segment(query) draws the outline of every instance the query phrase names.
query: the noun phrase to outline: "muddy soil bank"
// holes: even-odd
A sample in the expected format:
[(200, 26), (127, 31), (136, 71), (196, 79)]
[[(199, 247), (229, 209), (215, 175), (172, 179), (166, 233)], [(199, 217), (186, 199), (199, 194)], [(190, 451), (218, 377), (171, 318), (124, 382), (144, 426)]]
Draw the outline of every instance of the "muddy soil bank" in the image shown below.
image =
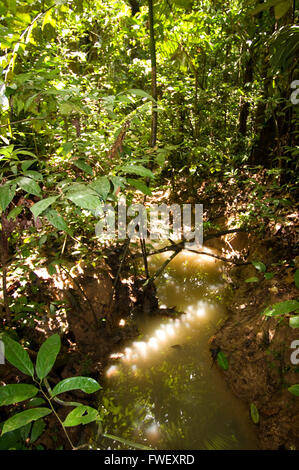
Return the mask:
[[(262, 261), (267, 265), (267, 270), (274, 274), (272, 279), (268, 280), (251, 265), (240, 267), (226, 268), (226, 275), (231, 287), (230, 299), (228, 303), (228, 318), (211, 340), (213, 347), (218, 346), (229, 358), (229, 369), (223, 373), (226, 381), (235, 395), (247, 403), (249, 411), (252, 402), (258, 408), (260, 420), (256, 427), (260, 443), (261, 449), (299, 449), (299, 399), (288, 391), (288, 387), (298, 382), (299, 366), (291, 363), (291, 342), (299, 339), (298, 329), (289, 328), (288, 319), (267, 318), (261, 315), (267, 306), (281, 301), (298, 298), (298, 291), (294, 283), (294, 273), (299, 261), (295, 248), (285, 245), (282, 239), (265, 238), (262, 240), (257, 236), (241, 234), (229, 237), (232, 250), (247, 251), (249, 261)], [(256, 275), (259, 279), (259, 283), (246, 283), (245, 280)], [(283, 265), (276, 264), (282, 259), (289, 260)]]

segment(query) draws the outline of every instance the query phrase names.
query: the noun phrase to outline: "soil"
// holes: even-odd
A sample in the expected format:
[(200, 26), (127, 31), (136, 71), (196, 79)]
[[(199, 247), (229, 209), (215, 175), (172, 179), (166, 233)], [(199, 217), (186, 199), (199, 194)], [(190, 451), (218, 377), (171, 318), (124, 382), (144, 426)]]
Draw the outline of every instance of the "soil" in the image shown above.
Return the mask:
[[(227, 308), (228, 317), (225, 323), (212, 339), (211, 344), (221, 349), (229, 359), (229, 369), (223, 373), (228, 385), (235, 395), (248, 404), (248, 410), (252, 402), (257, 407), (260, 419), (257, 428), (261, 449), (299, 449), (299, 399), (288, 392), (288, 387), (298, 382), (298, 366), (292, 364), (290, 357), (292, 352), (291, 345), (292, 341), (299, 339), (298, 330), (289, 327), (289, 319), (268, 318), (261, 315), (267, 306), (282, 301), (297, 298), (299, 293), (294, 284), (294, 270), (287, 265), (274, 267), (270, 271), (275, 273), (273, 279), (269, 280), (261, 279), (259, 283), (245, 283), (246, 279), (257, 275), (256, 269), (251, 265), (226, 270), (231, 286), (231, 300)], [(267, 260), (267, 266), (277, 262), (282, 256), (282, 247), (269, 253), (268, 242), (248, 236), (249, 260)], [(240, 244), (240, 238), (238, 234), (230, 242), (233, 247)]]

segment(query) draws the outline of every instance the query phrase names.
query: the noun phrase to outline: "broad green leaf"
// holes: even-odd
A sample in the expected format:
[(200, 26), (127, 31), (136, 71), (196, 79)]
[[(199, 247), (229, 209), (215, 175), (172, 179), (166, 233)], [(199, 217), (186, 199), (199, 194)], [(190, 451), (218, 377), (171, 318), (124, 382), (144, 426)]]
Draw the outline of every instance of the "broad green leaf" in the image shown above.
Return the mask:
[(151, 195), (152, 193), (149, 187), (147, 186), (142, 182), (138, 180), (134, 179), (127, 179), (128, 183), (133, 186), (137, 189), (141, 191), (143, 193), (147, 195)]
[(256, 277), (249, 277), (251, 278), (247, 278), (245, 281), (246, 283), (250, 283), (259, 282), (259, 279)]
[(18, 215), (22, 212), (23, 208), (22, 206), (16, 206), (18, 207), (14, 207), (9, 213), (7, 217), (8, 220), (13, 219), (11, 220), (15, 220)]
[(266, 273), (268, 272), (264, 273), (264, 276), (266, 280), (270, 280), (274, 277), (274, 273)]
[(75, 108), (71, 103), (67, 102), (62, 102), (59, 106), (61, 114), (64, 115), (68, 115), (72, 113)]
[(114, 193), (119, 187), (122, 188), (124, 187), (124, 183), (125, 179), (123, 177), (115, 176), (110, 176), (110, 179), (112, 183), (114, 188)]
[(269, 0), (265, 2), (261, 4), (260, 4), (250, 12), (252, 13), (250, 14), (255, 15), (263, 11), (268, 10), (272, 7), (274, 7), (279, 4), (287, 2), (289, 0)]
[(51, 410), (47, 408), (33, 408), (35, 409), (26, 410), (13, 416), (5, 421), (3, 427), (1, 436), (8, 432), (15, 430), (29, 423), (37, 420), (51, 413)]
[(290, 387), (288, 389), (289, 392), (296, 396), (299, 396), (299, 384), (295, 384)]
[(5, 346), (5, 356), (8, 361), (22, 372), (27, 375), (34, 376), (34, 367), (28, 354), (19, 343), (11, 339), (8, 335), (5, 334), (1, 336)]
[(56, 264), (57, 263), (50, 263), (47, 268), (49, 275), (51, 276), (57, 273)]
[(0, 387), (0, 406), (12, 404), (20, 402), (33, 397), (37, 394), (39, 390), (35, 386), (31, 385), (23, 384), (10, 384), (5, 386)]
[(48, 338), (41, 346), (37, 355), (36, 366), (36, 371), (37, 375), (41, 380), (45, 378), (52, 368), (56, 360), (56, 358), (60, 350), (61, 344), (60, 337), (57, 333)]
[(252, 421), (256, 424), (260, 423), (259, 422), (259, 413), (257, 408), (255, 404), (253, 403), (252, 402), (250, 406), (250, 410)]
[(35, 219), (47, 209), (51, 204), (55, 202), (58, 197), (59, 196), (52, 196), (42, 200), (34, 204), (30, 209), (33, 214)]
[(260, 272), (266, 273), (264, 272), (266, 272), (266, 268), (265, 264), (259, 261), (252, 261), (253, 266)]
[(26, 170), (28, 171), (24, 171), (24, 176), (27, 176), (37, 181), (42, 181), (43, 179), (43, 175), (40, 173), (36, 171), (30, 170)]
[(131, 447), (142, 450), (152, 450), (151, 448), (138, 443), (135, 443), (126, 439), (121, 438), (110, 434), (104, 433), (103, 436), (110, 439), (120, 442), (128, 446), (129, 447)]
[(35, 442), (40, 436), (43, 432), (46, 426), (46, 425), (43, 419), (38, 419), (40, 420), (35, 421), (32, 427), (30, 442), (31, 444)]
[(18, 183), (19, 187), (23, 189), (26, 192), (33, 195), (40, 196), (41, 192), (41, 190), (38, 184), (32, 179), (28, 177), (21, 177), (18, 181)]
[(153, 97), (146, 92), (140, 89), (129, 89), (127, 92), (127, 93), (132, 94), (136, 96), (139, 96), (143, 98), (146, 98), (152, 101), (155, 101)]
[(220, 367), (224, 370), (228, 370), (229, 366), (228, 360), (225, 354), (221, 351), (217, 354), (217, 361)]
[(292, 316), (291, 318), (290, 316), (289, 322), (289, 326), (292, 328), (299, 328), (299, 316)]
[(105, 176), (102, 177), (100, 177), (95, 180), (90, 184), (91, 188), (95, 190), (101, 197), (105, 202), (110, 191), (110, 184), (109, 179)]
[(28, 407), (37, 407), (47, 402), (42, 398), (38, 397), (35, 398), (33, 398), (28, 401), (27, 406)]
[(289, 301), (280, 302), (268, 307), (267, 308), (267, 309), (262, 312), (261, 315), (263, 315), (271, 317), (288, 314), (295, 311), (299, 309), (299, 302), (295, 300), (287, 300)]
[(6, 185), (0, 186), (0, 209), (4, 212), (13, 199), (16, 191), (16, 185), (12, 185), (8, 183), (4, 184)]
[(52, 397), (62, 393), (76, 389), (79, 389), (88, 394), (93, 393), (102, 388), (98, 383), (98, 382), (91, 378), (87, 377), (83, 377), (79, 376), (80, 377), (73, 377), (65, 379), (60, 382), (56, 385), (52, 391)]
[(294, 277), (294, 281), (297, 288), (299, 289), (299, 270), (298, 268), (295, 272)]
[(91, 166), (85, 163), (85, 161), (81, 160), (77, 160), (72, 162), (74, 165), (83, 171), (92, 176), (93, 176), (93, 170)]
[(154, 175), (151, 170), (148, 169), (140, 165), (125, 165), (121, 168), (121, 172), (127, 174), (134, 174), (140, 176), (152, 178), (154, 178)]
[(21, 166), (22, 170), (22, 171), (26, 171), (31, 165), (37, 161), (36, 159), (30, 159), (32, 160), (27, 160), (23, 161)]
[(70, 234), (71, 232), (66, 223), (64, 219), (58, 212), (54, 210), (51, 210), (46, 213), (46, 216), (48, 220), (51, 224), (52, 225), (59, 230), (64, 231)]
[(97, 410), (93, 408), (88, 406), (83, 405), (77, 407), (69, 413), (64, 422), (64, 426), (67, 427), (76, 426), (82, 424), (87, 424), (99, 419), (101, 417), (100, 416)]
[(283, 0), (274, 7), (275, 18), (278, 20), (284, 16), (292, 6), (292, 4), (293, 0)]
[(101, 203), (99, 197), (88, 193), (82, 192), (78, 192), (76, 193), (68, 193), (67, 196), (68, 199), (81, 208), (91, 210), (96, 210)]

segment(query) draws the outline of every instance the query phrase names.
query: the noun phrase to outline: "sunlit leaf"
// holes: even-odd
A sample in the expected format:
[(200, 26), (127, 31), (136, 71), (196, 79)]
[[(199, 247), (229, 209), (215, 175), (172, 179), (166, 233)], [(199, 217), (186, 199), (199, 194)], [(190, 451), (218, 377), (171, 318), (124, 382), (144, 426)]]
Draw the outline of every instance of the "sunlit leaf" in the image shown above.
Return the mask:
[(295, 311), (299, 309), (299, 302), (296, 300), (287, 300), (289, 301), (280, 302), (266, 308), (261, 314), (266, 316), (273, 317), (288, 314)]
[(3, 334), (1, 338), (4, 343), (5, 347), (5, 356), (8, 361), (22, 372), (27, 375), (34, 376), (34, 367), (28, 354), (26, 350), (17, 342), (13, 340), (7, 335)]
[(257, 408), (255, 404), (253, 403), (252, 402), (250, 406), (250, 410), (252, 421), (256, 424), (260, 423), (259, 422), (259, 413)]
[(27, 424), (37, 420), (51, 413), (51, 410), (47, 408), (36, 408), (32, 409), (26, 410), (13, 416), (5, 421), (3, 427), (2, 432), (2, 436), (6, 433), (17, 429)]
[(289, 326), (292, 328), (299, 328), (299, 316), (292, 316), (291, 318), (290, 316), (289, 322)]
[(76, 426), (82, 424), (87, 424), (92, 422), (96, 420), (99, 420), (100, 416), (97, 410), (93, 408), (88, 406), (83, 405), (77, 407), (69, 413), (65, 420), (63, 424), (67, 427)]
[(293, 385), (290, 387), (288, 389), (289, 392), (296, 396), (299, 396), (299, 384), (294, 384), (296, 385)]
[(60, 337), (57, 333), (48, 338), (41, 346), (37, 355), (36, 366), (36, 371), (37, 375), (41, 380), (48, 375), (54, 364), (57, 356), (60, 350), (61, 344)]
[(33, 397), (37, 394), (39, 390), (35, 386), (31, 385), (23, 384), (8, 384), (8, 385), (0, 387), (0, 406), (12, 404), (20, 402)]
[(98, 382), (93, 379), (89, 377), (82, 377), (73, 377), (65, 379), (60, 382), (56, 385), (52, 391), (52, 395), (55, 396), (62, 393), (76, 389), (79, 389), (88, 394), (98, 391), (101, 387)]
[(45, 211), (51, 204), (55, 202), (58, 197), (59, 196), (52, 196), (47, 198), (46, 198), (34, 204), (30, 209), (33, 214), (35, 219)]
[(217, 361), (220, 367), (224, 370), (228, 370), (229, 366), (228, 360), (225, 354), (221, 351), (217, 354)]

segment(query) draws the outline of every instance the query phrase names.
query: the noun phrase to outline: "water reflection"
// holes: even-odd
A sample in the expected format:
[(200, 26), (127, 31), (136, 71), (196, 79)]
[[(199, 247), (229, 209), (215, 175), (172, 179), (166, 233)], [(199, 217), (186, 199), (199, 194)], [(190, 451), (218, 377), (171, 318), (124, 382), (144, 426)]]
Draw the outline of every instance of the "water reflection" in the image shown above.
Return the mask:
[[(139, 317), (139, 326), (144, 336), (120, 351), (118, 362), (106, 371), (107, 381), (101, 403), (101, 408), (106, 426), (110, 433), (126, 439), (162, 449), (257, 449), (255, 434), (246, 409), (229, 392), (217, 368), (212, 366), (208, 344), (208, 340), (215, 330), (215, 325), (223, 313), (221, 305), (221, 292), (223, 288), (221, 280), (221, 264), (213, 258), (205, 256), (199, 256), (189, 252), (181, 252), (169, 265), (167, 270), (157, 283), (158, 294), (161, 304), (186, 312), (178, 318), (167, 318)], [(170, 254), (164, 253), (150, 259), (150, 270), (154, 273)], [(114, 442), (112, 449), (125, 448), (123, 444)], [(111, 446), (111, 442), (106, 441), (107, 446)]]

